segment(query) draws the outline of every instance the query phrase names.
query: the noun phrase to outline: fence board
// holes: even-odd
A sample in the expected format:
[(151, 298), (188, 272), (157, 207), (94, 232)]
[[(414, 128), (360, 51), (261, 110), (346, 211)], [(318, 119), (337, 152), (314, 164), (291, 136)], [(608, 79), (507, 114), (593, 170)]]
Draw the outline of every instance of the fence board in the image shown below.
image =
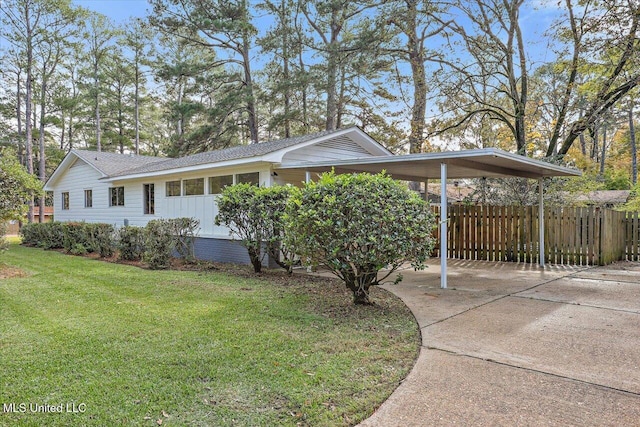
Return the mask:
[[(570, 265), (601, 265), (623, 259), (640, 261), (640, 214), (619, 212), (600, 208), (568, 208), (548, 207), (541, 213), (538, 207), (492, 206), (474, 206), (452, 205), (448, 210), (449, 234), (449, 248), (439, 248), (440, 236), (440, 228), (434, 229), (433, 236), (439, 241), (433, 252), (434, 257), (445, 253), (451, 258), (475, 260), (506, 261), (537, 263), (539, 259), (539, 233), (538, 216), (545, 215), (545, 260), (550, 263)], [(434, 205), (432, 209), (437, 220), (440, 221), (440, 207)]]

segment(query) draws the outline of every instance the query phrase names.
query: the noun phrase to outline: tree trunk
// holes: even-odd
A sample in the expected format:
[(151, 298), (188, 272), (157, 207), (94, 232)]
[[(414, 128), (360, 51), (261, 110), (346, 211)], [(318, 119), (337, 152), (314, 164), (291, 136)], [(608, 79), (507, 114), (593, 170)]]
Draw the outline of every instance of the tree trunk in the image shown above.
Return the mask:
[(249, 54), (249, 42), (250, 36), (246, 31), (243, 35), (243, 48), (242, 53), (244, 65), (245, 83), (247, 90), (247, 100), (248, 124), (251, 141), (251, 143), (259, 143), (258, 126), (255, 105), (255, 100), (253, 88)]
[(96, 131), (96, 137), (97, 151), (101, 153), (101, 135), (100, 126), (101, 128), (100, 119), (99, 96), (99, 89), (98, 66), (97, 59), (94, 63), (94, 79), (95, 101), (95, 109)]
[(637, 184), (637, 176), (638, 172), (637, 161), (637, 151), (635, 129), (634, 123), (633, 110), (634, 105), (632, 101), (629, 106), (628, 115), (629, 126), (630, 144), (631, 151), (632, 169), (632, 184), (635, 185)]
[(338, 10), (334, 7), (332, 11), (331, 20), (331, 29), (330, 42), (328, 46), (327, 71), (327, 76), (326, 89), (327, 93), (326, 116), (326, 130), (335, 130), (337, 126), (337, 89), (338, 57), (337, 41), (340, 30), (338, 23)]
[[(25, 141), (26, 163), (27, 171), (33, 175), (34, 171), (33, 162), (32, 139), (32, 91), (33, 65), (32, 30), (28, 25), (27, 32), (27, 56), (26, 71), (27, 75), (26, 88), (25, 111)], [(34, 219), (34, 201), (32, 196), (28, 202), (28, 212), (27, 217), (28, 223), (32, 223)], [(26, 9), (26, 22), (29, 23), (28, 8)]]
[(139, 116), (139, 94), (140, 76), (139, 65), (136, 58), (135, 82), (135, 95), (134, 93), (135, 101), (134, 99), (135, 105), (135, 154), (138, 155), (139, 153), (139, 129), (140, 125)]
[(262, 266), (260, 254), (260, 250), (258, 248), (257, 250), (253, 248), (248, 248), (249, 257), (255, 273), (261, 273)]
[(414, 100), (412, 108), (411, 126), (411, 130), (409, 138), (410, 154), (422, 152), (424, 137), (425, 121), (427, 97), (427, 90), (425, 69), (424, 60), (421, 50), (418, 46), (410, 46), (410, 58), (414, 87)]
[(606, 158), (607, 136), (607, 129), (606, 125), (603, 129), (602, 137), (601, 154), (600, 159), (599, 176), (604, 179), (605, 162)]
[(288, 39), (289, 31), (289, 24), (286, 5), (286, 0), (282, 0), (281, 5), (281, 10), (280, 12), (283, 20), (282, 43), (283, 69), (283, 77), (285, 81), (284, 102), (284, 122), (285, 138), (289, 138), (291, 135), (290, 113), (291, 105), (291, 87), (289, 83), (290, 79), (289, 64), (289, 37)]
[[(44, 132), (45, 134), (45, 114), (46, 92), (47, 85), (46, 81), (45, 72), (43, 68), (43, 80), (41, 86), (41, 92), (40, 101), (41, 105), (40, 110), (40, 118), (39, 129), (40, 133), (39, 138), (39, 179), (44, 183), (46, 179), (46, 162)], [(39, 223), (43, 223), (45, 219), (44, 211), (45, 199), (44, 192), (39, 199)]]

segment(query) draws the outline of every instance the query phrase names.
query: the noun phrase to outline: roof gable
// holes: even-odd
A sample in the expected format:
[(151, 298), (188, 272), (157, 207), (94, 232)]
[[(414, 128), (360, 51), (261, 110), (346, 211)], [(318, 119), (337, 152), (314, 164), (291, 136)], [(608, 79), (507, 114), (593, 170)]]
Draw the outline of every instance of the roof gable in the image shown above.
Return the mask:
[(344, 144), (349, 141), (345, 149), (356, 152), (387, 156), (393, 154), (356, 126), (347, 128), (330, 131), (324, 131), (306, 135), (261, 143), (231, 147), (226, 149), (205, 152), (178, 158), (170, 158), (122, 154), (114, 153), (83, 150), (72, 150), (65, 158), (48, 181), (47, 186), (51, 185), (78, 159), (93, 167), (105, 179), (138, 177), (159, 174), (181, 172), (192, 169), (204, 168), (221, 164), (249, 162), (249, 160), (276, 163), (280, 163), (288, 152), (313, 145), (332, 144)]
[(150, 174), (168, 171), (178, 171), (226, 162), (240, 161), (252, 159), (275, 163), (279, 163), (287, 152), (297, 148), (320, 143), (337, 135), (350, 134), (356, 141), (366, 141), (370, 150), (375, 152), (379, 155), (391, 155), (391, 153), (361, 130), (355, 126), (348, 128), (330, 131), (324, 131), (306, 135), (254, 144), (231, 147), (226, 149), (205, 152), (178, 158), (164, 159), (158, 162), (151, 163), (109, 174), (111, 178)]

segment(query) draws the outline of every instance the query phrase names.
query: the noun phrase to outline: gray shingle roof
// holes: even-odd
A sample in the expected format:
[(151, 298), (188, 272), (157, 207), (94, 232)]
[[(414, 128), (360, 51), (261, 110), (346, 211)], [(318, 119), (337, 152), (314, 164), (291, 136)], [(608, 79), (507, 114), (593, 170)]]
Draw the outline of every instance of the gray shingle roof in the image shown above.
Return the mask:
[(135, 155), (137, 156), (116, 153), (102, 152), (83, 150), (74, 150), (71, 151), (85, 162), (93, 166), (104, 174), (108, 176), (118, 175), (124, 171), (141, 167), (156, 163), (165, 161), (167, 159), (158, 157)]
[(312, 134), (255, 144), (232, 147), (225, 149), (201, 153), (178, 158), (169, 158), (142, 156), (136, 156), (80, 150), (73, 150), (81, 159), (93, 165), (109, 177), (114, 177), (176, 169), (205, 164), (215, 163), (265, 155), (333, 133), (338, 131), (323, 131)]

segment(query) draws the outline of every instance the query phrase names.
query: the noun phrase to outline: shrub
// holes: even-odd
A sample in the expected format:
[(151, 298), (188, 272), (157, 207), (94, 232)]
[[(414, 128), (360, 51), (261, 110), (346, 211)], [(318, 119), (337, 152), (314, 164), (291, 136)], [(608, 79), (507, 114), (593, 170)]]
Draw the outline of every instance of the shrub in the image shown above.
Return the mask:
[(215, 221), (217, 225), (223, 224), (229, 228), (231, 235), (237, 237), (248, 252), (252, 264), (256, 273), (260, 273), (264, 256), (269, 252), (278, 265), (291, 271), (292, 257), (288, 250), (283, 247), (284, 226), (283, 221), (283, 214), (287, 201), (294, 190), (291, 186), (258, 187), (248, 184), (239, 184), (232, 186), (226, 187), (218, 200), (218, 214)]
[(89, 238), (91, 249), (91, 251), (96, 252), (102, 257), (111, 257), (114, 253), (116, 244), (115, 239), (115, 230), (112, 224), (98, 223), (85, 224), (86, 232)]
[(218, 213), (215, 219), (215, 224), (218, 225), (222, 224), (229, 228), (231, 235), (239, 238), (242, 245), (247, 249), (254, 272), (259, 273), (261, 270), (264, 253), (262, 253), (262, 245), (264, 233), (264, 223), (266, 216), (264, 212), (260, 211), (256, 202), (258, 193), (260, 188), (250, 184), (245, 183), (226, 187), (217, 201)]
[(57, 222), (48, 222), (46, 223), (38, 223), (24, 224), (20, 231), (22, 238), (22, 243), (27, 245), (40, 247), (46, 249), (58, 249), (63, 247), (64, 234), (63, 229), (63, 223)]
[(118, 242), (119, 258), (123, 260), (136, 261), (141, 259), (144, 251), (144, 247), (145, 229), (141, 227), (129, 226), (121, 227), (118, 234)]
[(1, 253), (8, 249), (8, 243), (5, 237), (7, 232), (7, 227), (6, 223), (1, 223), (0, 221), (0, 255)]
[(285, 211), (288, 201), (297, 188), (289, 185), (283, 186), (277, 186), (262, 188), (257, 194), (258, 200), (258, 204), (257, 208), (264, 212), (263, 235), (267, 251), (275, 262), (281, 267), (285, 269), (291, 274), (295, 256), (292, 250), (285, 243), (285, 238), (286, 230), (284, 221), (285, 215)]
[(144, 245), (143, 260), (148, 264), (151, 269), (167, 269), (170, 265), (170, 261), (174, 247), (174, 239), (171, 233), (172, 228), (168, 221), (163, 219), (149, 221), (144, 230)]
[(66, 222), (62, 224), (63, 240), (63, 247), (67, 252), (71, 253), (75, 246), (78, 244), (82, 245), (87, 251), (92, 252), (91, 238), (85, 223), (79, 222)]
[(88, 252), (84, 245), (80, 243), (75, 243), (69, 252), (74, 255), (79, 255), (79, 256), (87, 254)]
[(169, 233), (173, 236), (174, 240), (173, 244), (175, 250), (181, 258), (187, 262), (192, 262), (195, 260), (194, 249), (194, 240), (196, 236), (199, 225), (199, 221), (193, 218), (176, 218), (167, 220), (166, 219)]
[[(369, 288), (385, 280), (408, 260), (415, 269), (423, 269), (433, 245), (432, 231), (435, 221), (427, 205), (421, 198), (401, 184), (383, 173), (375, 175), (363, 174), (339, 175), (326, 173), (316, 182), (309, 183), (289, 200), (286, 211), (287, 242), (299, 255), (315, 264), (324, 264), (352, 290), (355, 304), (369, 304)], [(379, 277), (380, 269), (389, 269)], [(395, 284), (403, 278), (398, 274)]]

